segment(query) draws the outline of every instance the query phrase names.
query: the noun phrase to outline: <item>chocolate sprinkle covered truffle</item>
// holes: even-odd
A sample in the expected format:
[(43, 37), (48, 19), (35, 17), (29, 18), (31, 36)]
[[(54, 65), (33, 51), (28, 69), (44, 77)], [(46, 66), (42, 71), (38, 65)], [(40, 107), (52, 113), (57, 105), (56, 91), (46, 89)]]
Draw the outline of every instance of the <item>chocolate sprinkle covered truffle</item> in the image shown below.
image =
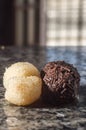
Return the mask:
[(76, 68), (72, 65), (63, 61), (53, 61), (55, 62), (50, 62), (46, 64), (44, 68), (43, 68), (41, 72), (41, 76), (43, 81), (42, 94), (43, 100), (48, 103), (56, 105), (61, 104), (68, 103), (77, 99), (79, 86), (80, 84), (80, 76)]

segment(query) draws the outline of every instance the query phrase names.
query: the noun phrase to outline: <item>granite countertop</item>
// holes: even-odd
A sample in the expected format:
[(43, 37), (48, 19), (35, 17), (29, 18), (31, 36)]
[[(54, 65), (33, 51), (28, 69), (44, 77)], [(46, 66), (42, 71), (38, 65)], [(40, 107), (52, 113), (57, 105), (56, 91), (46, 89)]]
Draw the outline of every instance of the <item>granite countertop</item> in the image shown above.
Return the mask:
[[(0, 130), (49, 130), (86, 130), (86, 47), (29, 47), (25, 48), (11, 47), (1, 47), (0, 50)], [(70, 104), (65, 106), (61, 106), (53, 107), (40, 105), (40, 103), (35, 105), (34, 104), (26, 107), (19, 107), (8, 103), (4, 98), (4, 94), (5, 90), (3, 87), (2, 80), (3, 74), (5, 70), (5, 67), (7, 67), (13, 63), (17, 62), (18, 61), (27, 61), (32, 63), (37, 66), (39, 70), (49, 61), (53, 61), (54, 60), (64, 60), (76, 66), (81, 76), (81, 83), (79, 91), (79, 100), (77, 104)]]

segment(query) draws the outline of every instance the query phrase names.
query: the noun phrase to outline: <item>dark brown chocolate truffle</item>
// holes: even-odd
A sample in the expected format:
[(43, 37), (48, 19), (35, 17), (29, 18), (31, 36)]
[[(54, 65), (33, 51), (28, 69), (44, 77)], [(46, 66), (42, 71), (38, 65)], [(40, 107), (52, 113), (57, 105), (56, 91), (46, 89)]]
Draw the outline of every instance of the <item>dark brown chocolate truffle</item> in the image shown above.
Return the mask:
[(58, 61), (54, 62), (50, 62), (46, 64), (44, 68), (43, 68), (41, 72), (41, 76), (43, 81), (43, 85), (42, 94), (43, 100), (47, 102), (48, 103), (56, 105), (60, 103), (68, 103), (76, 99), (77, 99), (79, 86), (80, 84), (80, 76), (76, 68), (72, 65), (63, 61)]

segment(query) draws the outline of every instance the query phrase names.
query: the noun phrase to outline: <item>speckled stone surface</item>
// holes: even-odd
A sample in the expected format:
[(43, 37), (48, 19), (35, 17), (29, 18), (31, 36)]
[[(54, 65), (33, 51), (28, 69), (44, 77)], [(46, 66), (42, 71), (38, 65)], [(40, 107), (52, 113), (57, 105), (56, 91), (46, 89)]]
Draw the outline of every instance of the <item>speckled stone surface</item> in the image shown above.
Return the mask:
[[(6, 47), (4, 48), (0, 48), (0, 130), (86, 130), (86, 47), (38, 47), (31, 48), (31, 47), (24, 48), (10, 47)], [(4, 99), (4, 95), (5, 89), (3, 88), (2, 79), (5, 68), (14, 63), (18, 61), (27, 61), (32, 63), (37, 66), (39, 70), (48, 62), (54, 60), (65, 60), (65, 61), (70, 63), (77, 67), (78, 70), (81, 76), (81, 83), (79, 91), (79, 99), (78, 103), (74, 104), (70, 104), (65, 106), (50, 107), (52, 106), (43, 105), (41, 100), (38, 104), (37, 103), (30, 106), (24, 107), (20, 107), (10, 104)]]

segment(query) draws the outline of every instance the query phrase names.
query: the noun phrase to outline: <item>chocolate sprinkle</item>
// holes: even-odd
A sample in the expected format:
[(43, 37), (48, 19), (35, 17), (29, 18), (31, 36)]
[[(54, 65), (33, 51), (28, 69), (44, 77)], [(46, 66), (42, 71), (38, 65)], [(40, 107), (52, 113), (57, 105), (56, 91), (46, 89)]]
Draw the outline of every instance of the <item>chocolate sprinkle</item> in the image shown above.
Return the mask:
[(47, 102), (51, 103), (52, 104), (66, 103), (67, 101), (67, 103), (72, 101), (76, 99), (78, 94), (78, 91), (80, 83), (80, 76), (76, 68), (72, 65), (63, 61), (55, 61), (57, 62), (53, 61), (55, 62), (50, 62), (46, 64), (44, 68), (43, 68), (41, 72), (41, 76), (43, 81), (43, 95), (42, 95), (44, 100)]

